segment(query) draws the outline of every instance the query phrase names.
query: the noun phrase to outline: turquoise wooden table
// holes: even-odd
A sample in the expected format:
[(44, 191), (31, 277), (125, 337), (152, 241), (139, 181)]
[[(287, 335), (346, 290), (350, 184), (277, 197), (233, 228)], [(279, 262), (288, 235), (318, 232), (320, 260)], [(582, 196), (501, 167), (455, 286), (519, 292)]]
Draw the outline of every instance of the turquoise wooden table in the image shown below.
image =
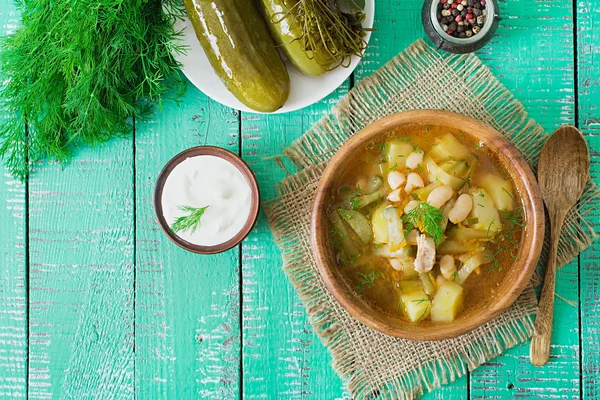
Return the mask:
[[(274, 185), (286, 174), (271, 158), (306, 130), (356, 82), (368, 75), (423, 34), (420, 22), (420, 1), (377, 0), (375, 31), (365, 58), (351, 78), (328, 98), (306, 109), (285, 115), (260, 115), (241, 113), (212, 101), (190, 85), (181, 105), (169, 103), (147, 123), (136, 123), (133, 137), (113, 141), (101, 149), (81, 149), (67, 168), (52, 162), (37, 165), (27, 184), (14, 181), (5, 170), (0, 185), (0, 398), (147, 399), (347, 399), (342, 383), (330, 366), (330, 357), (313, 332), (300, 301), (281, 270), (281, 260), (263, 214), (248, 239), (232, 251), (210, 257), (191, 254), (176, 247), (162, 233), (155, 219), (151, 200), (157, 173), (172, 156), (188, 147), (205, 144), (221, 146), (240, 154), (256, 173), (264, 199), (276, 196)], [(600, 175), (600, 2), (594, 1), (507, 0), (499, 2), (504, 19), (495, 38), (477, 54), (549, 132), (564, 123), (576, 124), (584, 131), (592, 151), (592, 174)], [(557, 299), (551, 361), (544, 367), (533, 367), (528, 360), (528, 343), (513, 349), (448, 386), (423, 397), (431, 399), (526, 398), (600, 398), (600, 244), (590, 248), (558, 273), (557, 293), (574, 304)], [(19, 17), (11, 0), (0, 0), (0, 34), (7, 34), (18, 25)]]

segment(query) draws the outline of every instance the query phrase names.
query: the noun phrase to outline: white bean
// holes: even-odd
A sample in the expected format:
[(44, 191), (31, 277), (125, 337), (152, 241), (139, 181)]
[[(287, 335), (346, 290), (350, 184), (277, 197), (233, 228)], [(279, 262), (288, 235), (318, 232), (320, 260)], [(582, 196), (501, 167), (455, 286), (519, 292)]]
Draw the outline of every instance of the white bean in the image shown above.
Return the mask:
[(419, 205), (419, 201), (417, 200), (411, 200), (405, 205), (404, 209), (404, 213), (407, 214)]
[(409, 174), (407, 178), (407, 182), (405, 187), (405, 191), (408, 195), (409, 194), (416, 188), (420, 188), (424, 187), (424, 183), (422, 177), (416, 173), (415, 174), (414, 172)]
[(411, 152), (408, 156), (406, 160), (406, 167), (410, 169), (415, 169), (417, 168), (419, 164), (423, 162), (423, 153), (421, 152)]
[(398, 189), (400, 186), (404, 184), (406, 180), (405, 176), (401, 173), (397, 171), (393, 171), (388, 174), (387, 179), (389, 185), (392, 190)]
[(465, 193), (458, 197), (458, 198), (448, 215), (449, 220), (453, 223), (457, 224), (465, 220), (471, 211), (473, 206), (473, 201), (470, 195)]
[(417, 229), (413, 229), (406, 235), (405, 239), (408, 245), (417, 245), (417, 239), (420, 233)]
[(388, 260), (392, 268), (396, 270), (401, 271), (403, 270), (403, 264), (397, 259), (393, 259), (393, 258)]
[(401, 193), (401, 189), (397, 189), (393, 191), (388, 195), (387, 199), (392, 202), (397, 202), (401, 201), (402, 194)]
[(446, 202), (452, 198), (454, 191), (452, 187), (443, 185), (434, 189), (429, 195), (427, 199), (427, 202), (434, 207), (441, 208)]
[(454, 276), (456, 272), (456, 267), (454, 258), (450, 255), (445, 255), (441, 257), (439, 262), (440, 268), (441, 273), (443, 277), (449, 280), (454, 280)]

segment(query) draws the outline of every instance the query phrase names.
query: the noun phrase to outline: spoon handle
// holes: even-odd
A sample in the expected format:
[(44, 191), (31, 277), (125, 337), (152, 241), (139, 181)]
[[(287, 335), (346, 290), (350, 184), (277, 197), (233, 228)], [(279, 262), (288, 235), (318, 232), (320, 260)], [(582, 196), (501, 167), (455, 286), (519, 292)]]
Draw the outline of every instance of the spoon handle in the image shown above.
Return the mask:
[(553, 315), (555, 291), (557, 253), (560, 234), (566, 213), (562, 212), (558, 212), (550, 214), (551, 230), (551, 241), (545, 275), (544, 282), (539, 304), (539, 311), (535, 322), (530, 351), (530, 359), (532, 363), (537, 366), (541, 366), (546, 364), (549, 358), (553, 321)]

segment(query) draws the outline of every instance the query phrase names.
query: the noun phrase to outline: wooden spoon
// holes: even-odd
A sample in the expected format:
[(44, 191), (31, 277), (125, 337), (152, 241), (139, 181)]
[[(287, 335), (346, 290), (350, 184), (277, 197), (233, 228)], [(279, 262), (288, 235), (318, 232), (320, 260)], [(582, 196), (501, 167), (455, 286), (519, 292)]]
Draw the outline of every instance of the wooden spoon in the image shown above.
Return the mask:
[(535, 365), (540, 366), (546, 364), (549, 358), (553, 319), (557, 253), (560, 234), (566, 214), (576, 203), (581, 196), (588, 179), (590, 163), (588, 149), (584, 138), (579, 130), (573, 126), (562, 126), (553, 133), (544, 146), (541, 153), (538, 166), (538, 180), (544, 202), (548, 211), (551, 225), (551, 240), (544, 282), (539, 305), (539, 311), (535, 324), (535, 329), (531, 344), (530, 355), (531, 362)]

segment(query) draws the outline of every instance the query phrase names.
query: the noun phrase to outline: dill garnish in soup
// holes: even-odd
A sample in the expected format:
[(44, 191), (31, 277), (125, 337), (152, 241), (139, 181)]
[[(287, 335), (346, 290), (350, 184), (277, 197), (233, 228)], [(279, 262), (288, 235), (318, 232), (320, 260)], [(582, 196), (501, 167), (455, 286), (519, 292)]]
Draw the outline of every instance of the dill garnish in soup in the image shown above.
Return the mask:
[(435, 322), (450, 322), (468, 308), (485, 307), (510, 266), (516, 261), (522, 237), (524, 218), (520, 197), (508, 175), (490, 154), (482, 143), (473, 142), (461, 131), (441, 126), (412, 125), (397, 129), (380, 141), (368, 145), (343, 175), (334, 200), (328, 211), (331, 245), (335, 251), (339, 268), (346, 281), (366, 300), (389, 313), (417, 323), (428, 320)]

